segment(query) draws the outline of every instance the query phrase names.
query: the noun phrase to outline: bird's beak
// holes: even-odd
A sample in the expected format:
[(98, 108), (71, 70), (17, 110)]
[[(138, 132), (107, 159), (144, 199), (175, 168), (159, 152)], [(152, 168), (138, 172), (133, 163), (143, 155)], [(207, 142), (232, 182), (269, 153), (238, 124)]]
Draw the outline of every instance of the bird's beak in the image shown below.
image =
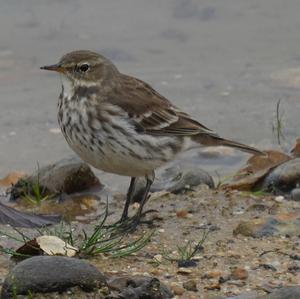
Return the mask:
[(55, 64), (53, 65), (52, 65), (40, 67), (40, 69), (44, 70), (55, 71), (60, 73), (64, 73), (65, 71), (65, 69), (59, 64)]

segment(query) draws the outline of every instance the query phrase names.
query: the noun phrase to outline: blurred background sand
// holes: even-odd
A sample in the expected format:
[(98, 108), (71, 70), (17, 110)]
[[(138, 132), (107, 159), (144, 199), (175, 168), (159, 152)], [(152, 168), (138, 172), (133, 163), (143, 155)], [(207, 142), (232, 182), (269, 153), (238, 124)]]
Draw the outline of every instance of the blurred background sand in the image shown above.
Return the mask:
[[(161, 93), (209, 127), (217, 131), (220, 135), (263, 148), (277, 147), (272, 130), (277, 100), (282, 99), (281, 104), (285, 138), (283, 145), (286, 150), (299, 135), (300, 121), (299, 113), (300, 109), (299, 91), (300, 85), (300, 0), (294, 0), (229, 0), (225, 1), (209, 0), (114, 0), (110, 1), (88, 0), (9, 0), (0, 0), (0, 176), (14, 170), (33, 171), (37, 166), (37, 161), (41, 166), (72, 154), (59, 131), (56, 118), (56, 103), (60, 88), (59, 76), (40, 71), (40, 66), (57, 62), (62, 55), (71, 50), (86, 49), (97, 51), (112, 59), (121, 71), (138, 77), (148, 82)], [(243, 163), (247, 157), (243, 155), (236, 159), (237, 163)], [(234, 161), (229, 160), (227, 164), (236, 165)], [(214, 169), (225, 167), (218, 164)]]

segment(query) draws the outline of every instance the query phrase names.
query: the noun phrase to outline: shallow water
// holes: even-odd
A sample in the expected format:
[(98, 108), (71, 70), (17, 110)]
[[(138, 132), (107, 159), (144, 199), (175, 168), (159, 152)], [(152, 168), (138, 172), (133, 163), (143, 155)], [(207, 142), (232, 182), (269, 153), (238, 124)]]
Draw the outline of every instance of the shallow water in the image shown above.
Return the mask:
[[(60, 87), (59, 76), (40, 71), (39, 66), (57, 62), (61, 55), (73, 49), (89, 49), (98, 51), (111, 58), (122, 71), (140, 78), (152, 84), (158, 91), (221, 135), (263, 148), (276, 147), (276, 141), (272, 132), (276, 102), (282, 98), (285, 144), (287, 149), (299, 135), (300, 120), (299, 115), (300, 102), (298, 88), (289, 88), (272, 80), (272, 74), (300, 66), (299, 18), (300, 2), (296, 0), (251, 0), (204, 1), (190, 0), (117, 0), (113, 1), (83, 0), (69, 1), (0, 0), (0, 150), (0, 176), (17, 169), (30, 172), (37, 167), (37, 162), (43, 165), (72, 154), (61, 134), (57, 133), (56, 102)], [(222, 169), (225, 174), (227, 169), (236, 168), (247, 158), (243, 155), (227, 163), (215, 161), (205, 163), (204, 168), (211, 170)], [(104, 180), (109, 181), (112, 176), (106, 176)]]

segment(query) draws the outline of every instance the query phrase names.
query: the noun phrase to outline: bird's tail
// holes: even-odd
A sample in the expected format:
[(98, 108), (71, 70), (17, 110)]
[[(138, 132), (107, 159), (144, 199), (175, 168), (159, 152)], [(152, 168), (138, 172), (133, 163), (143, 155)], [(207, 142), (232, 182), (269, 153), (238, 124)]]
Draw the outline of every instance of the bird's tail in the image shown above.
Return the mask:
[(206, 146), (226, 146), (238, 149), (239, 150), (250, 153), (256, 155), (265, 155), (265, 153), (253, 147), (237, 142), (231, 140), (225, 139), (213, 134), (212, 135), (208, 134), (199, 134), (192, 137), (194, 141)]

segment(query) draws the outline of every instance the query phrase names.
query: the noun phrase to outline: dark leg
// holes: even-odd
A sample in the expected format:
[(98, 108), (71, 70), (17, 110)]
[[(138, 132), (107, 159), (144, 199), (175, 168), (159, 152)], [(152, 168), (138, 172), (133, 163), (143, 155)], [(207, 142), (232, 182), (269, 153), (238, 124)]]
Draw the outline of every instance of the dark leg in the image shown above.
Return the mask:
[(153, 181), (147, 177), (146, 179), (147, 179), (146, 187), (141, 201), (140, 204), (140, 206), (135, 216), (139, 221), (141, 217), (142, 216), (142, 212), (143, 208), (146, 203), (147, 202), (150, 189), (151, 185), (152, 185)]
[(150, 188), (153, 183), (155, 175), (154, 172), (150, 175), (147, 175), (146, 178), (147, 181), (145, 190), (140, 203), (140, 206), (137, 212), (132, 219), (132, 223), (130, 224), (130, 228), (131, 230), (135, 230), (135, 229), (140, 222), (141, 216), (142, 218), (143, 213), (142, 213), (144, 205), (145, 205), (148, 199)]
[(128, 208), (130, 204), (135, 186), (136, 180), (136, 178), (132, 178), (131, 181), (127, 196), (127, 198), (122, 215), (121, 220), (117, 222), (120, 224), (120, 229), (124, 230), (124, 232), (130, 232), (134, 231), (140, 222), (140, 220), (143, 215), (142, 211), (144, 206), (147, 201), (150, 189), (151, 186), (154, 180), (154, 171), (151, 175), (147, 175), (146, 178), (147, 181), (145, 189), (140, 202), (140, 206), (137, 212), (132, 218), (128, 218)]
[(135, 187), (136, 179), (137, 178), (133, 177), (131, 179), (129, 188), (127, 193), (125, 205), (123, 210), (121, 218), (119, 222), (121, 222), (125, 221), (128, 217), (128, 212), (129, 206), (131, 202)]

